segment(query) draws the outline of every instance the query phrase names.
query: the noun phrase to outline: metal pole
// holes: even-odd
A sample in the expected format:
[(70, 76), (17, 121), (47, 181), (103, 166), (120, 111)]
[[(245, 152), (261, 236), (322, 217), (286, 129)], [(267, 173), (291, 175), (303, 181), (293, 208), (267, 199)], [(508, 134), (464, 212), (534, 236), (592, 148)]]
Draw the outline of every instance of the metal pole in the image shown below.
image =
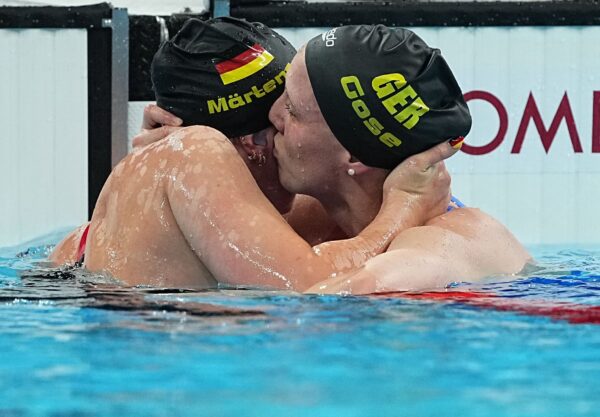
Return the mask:
[(112, 19), (109, 23), (112, 30), (112, 83), (111, 87), (112, 93), (111, 101), (112, 103), (111, 110), (112, 116), (111, 131), (111, 161), (113, 167), (123, 159), (128, 153), (127, 123), (128, 119), (129, 85), (129, 18), (127, 9), (123, 8), (115, 8), (112, 12)]

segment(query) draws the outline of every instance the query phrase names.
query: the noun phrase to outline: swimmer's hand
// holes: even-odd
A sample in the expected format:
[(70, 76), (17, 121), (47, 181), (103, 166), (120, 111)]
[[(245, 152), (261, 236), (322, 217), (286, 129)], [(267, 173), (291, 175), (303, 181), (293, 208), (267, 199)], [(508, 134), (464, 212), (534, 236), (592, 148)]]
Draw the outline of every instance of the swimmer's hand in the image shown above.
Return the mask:
[(449, 143), (445, 142), (421, 153), (412, 156), (404, 161), (389, 174), (384, 184), (384, 204), (394, 204), (394, 201), (402, 201), (404, 206), (410, 208), (411, 214), (417, 217), (417, 223), (423, 224), (430, 219), (446, 212), (451, 195), (450, 184), (451, 180), (443, 161), (457, 152), (461, 146), (453, 146)]
[(164, 138), (174, 132), (182, 128), (182, 120), (165, 110), (159, 107), (155, 104), (149, 104), (144, 108), (142, 125), (141, 130), (132, 140), (132, 144), (134, 148), (148, 145)]

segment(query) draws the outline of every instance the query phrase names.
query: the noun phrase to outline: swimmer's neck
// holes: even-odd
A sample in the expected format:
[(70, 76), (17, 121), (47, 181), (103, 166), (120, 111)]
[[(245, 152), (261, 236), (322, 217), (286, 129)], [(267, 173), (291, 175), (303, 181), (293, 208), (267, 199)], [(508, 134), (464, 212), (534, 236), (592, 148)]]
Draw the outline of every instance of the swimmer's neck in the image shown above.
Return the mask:
[(365, 181), (355, 180), (344, 181), (337, 190), (337, 192), (325, 195), (315, 196), (321, 203), (329, 215), (336, 223), (349, 237), (353, 237), (359, 234), (367, 225), (371, 223), (378, 213), (381, 207), (382, 201), (382, 194), (383, 180), (375, 179), (371, 179)]

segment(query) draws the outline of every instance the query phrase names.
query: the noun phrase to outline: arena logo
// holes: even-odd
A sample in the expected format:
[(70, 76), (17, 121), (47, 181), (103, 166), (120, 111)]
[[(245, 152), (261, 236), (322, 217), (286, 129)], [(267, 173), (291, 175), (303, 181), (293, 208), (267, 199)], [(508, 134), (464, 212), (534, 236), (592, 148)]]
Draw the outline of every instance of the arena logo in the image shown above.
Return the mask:
[[(547, 154), (557, 136), (557, 132), (563, 121), (567, 129), (574, 153), (584, 153), (583, 148), (567, 92), (563, 96), (548, 128), (539, 111), (534, 95), (530, 91), (511, 150), (511, 154), (520, 154), (527, 130), (532, 123), (537, 130), (544, 150)], [(507, 110), (499, 98), (489, 92), (478, 90), (468, 92), (464, 96), (466, 101), (482, 100), (490, 104), (495, 110), (499, 119), (499, 128), (494, 138), (485, 145), (479, 146), (464, 144), (461, 150), (470, 155), (482, 155), (490, 153), (497, 149), (505, 140), (509, 122)], [(592, 104), (593, 110), (591, 140), (591, 153), (600, 153), (600, 91), (594, 91)]]

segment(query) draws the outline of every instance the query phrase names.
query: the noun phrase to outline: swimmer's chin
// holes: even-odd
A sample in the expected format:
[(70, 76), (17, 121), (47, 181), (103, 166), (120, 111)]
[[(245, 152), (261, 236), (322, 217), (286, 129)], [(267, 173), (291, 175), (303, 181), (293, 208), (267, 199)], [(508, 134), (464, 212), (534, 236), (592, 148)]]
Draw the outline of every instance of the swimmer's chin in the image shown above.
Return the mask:
[(263, 189), (264, 193), (280, 214), (286, 214), (291, 210), (295, 196), (295, 194), (287, 190), (281, 182), (279, 164), (276, 163), (275, 177), (273, 182), (265, 187), (267, 189)]
[(280, 214), (285, 214), (291, 211), (295, 195), (289, 192), (282, 187), (276, 192), (271, 193), (270, 201)]

